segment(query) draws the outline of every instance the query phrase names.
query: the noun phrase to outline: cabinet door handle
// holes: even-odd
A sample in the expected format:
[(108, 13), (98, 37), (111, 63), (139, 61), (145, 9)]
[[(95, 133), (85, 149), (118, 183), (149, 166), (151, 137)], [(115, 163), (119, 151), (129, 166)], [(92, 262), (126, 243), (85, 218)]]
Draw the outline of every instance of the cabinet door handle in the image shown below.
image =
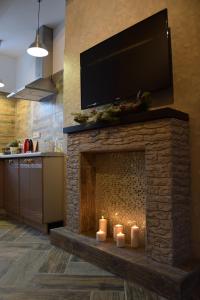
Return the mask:
[(8, 162), (10, 163), (8, 164), (13, 164), (14, 161), (11, 159), (10, 158)]

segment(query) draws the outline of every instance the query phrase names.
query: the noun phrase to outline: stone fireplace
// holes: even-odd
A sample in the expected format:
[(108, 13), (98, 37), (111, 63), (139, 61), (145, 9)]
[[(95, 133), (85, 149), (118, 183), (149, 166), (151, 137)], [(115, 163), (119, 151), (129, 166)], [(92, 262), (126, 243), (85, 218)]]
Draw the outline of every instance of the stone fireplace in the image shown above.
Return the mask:
[[(199, 278), (200, 270), (198, 262), (193, 261), (190, 251), (190, 178), (189, 144), (188, 139), (189, 132), (188, 115), (169, 108), (165, 108), (134, 115), (126, 118), (115, 124), (103, 124), (77, 125), (65, 128), (63, 133), (67, 133), (67, 151), (66, 216), (66, 227), (51, 230), (51, 243), (62, 248), (124, 279), (126, 285), (130, 292), (131, 299), (165, 299), (176, 300), (197, 299), (192, 297), (199, 290)], [(128, 221), (135, 220), (140, 228), (145, 227), (139, 249), (131, 249), (128, 238), (126, 248), (117, 248), (115, 243), (108, 238), (105, 242), (98, 242), (95, 238), (95, 232), (98, 228), (98, 220), (104, 213), (109, 223), (109, 236), (112, 237), (112, 227), (117, 221), (130, 228)]]
[(156, 261), (172, 265), (177, 265), (185, 261), (190, 256), (190, 223), (189, 219), (190, 177), (189, 150), (188, 135), (189, 133), (187, 115), (173, 110), (164, 109), (165, 113), (147, 112), (148, 120), (133, 118), (133, 122), (127, 122), (113, 126), (88, 127), (78, 126), (68, 130), (67, 147), (67, 182), (66, 225), (68, 230), (77, 233), (94, 235), (97, 228), (97, 223), (100, 216), (104, 213), (109, 221), (109, 232), (112, 237), (112, 226), (116, 222), (115, 217), (127, 227), (129, 221), (135, 220), (139, 224), (140, 228), (145, 227), (145, 251), (147, 256)]

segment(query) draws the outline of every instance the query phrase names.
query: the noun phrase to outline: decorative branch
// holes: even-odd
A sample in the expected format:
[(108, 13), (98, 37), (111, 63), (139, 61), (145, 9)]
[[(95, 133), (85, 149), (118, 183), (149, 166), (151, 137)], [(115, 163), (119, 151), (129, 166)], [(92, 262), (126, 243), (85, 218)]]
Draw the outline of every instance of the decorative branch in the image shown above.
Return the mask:
[(151, 96), (149, 92), (144, 92), (138, 91), (136, 99), (131, 100), (127, 101), (124, 101), (120, 103), (108, 105), (107, 107), (100, 111), (98, 111), (94, 109), (90, 112), (88, 113), (73, 113), (74, 119), (77, 123), (82, 124), (94, 123), (101, 122), (114, 122), (118, 121), (122, 117), (128, 114), (136, 113), (146, 111), (149, 109), (150, 104)]

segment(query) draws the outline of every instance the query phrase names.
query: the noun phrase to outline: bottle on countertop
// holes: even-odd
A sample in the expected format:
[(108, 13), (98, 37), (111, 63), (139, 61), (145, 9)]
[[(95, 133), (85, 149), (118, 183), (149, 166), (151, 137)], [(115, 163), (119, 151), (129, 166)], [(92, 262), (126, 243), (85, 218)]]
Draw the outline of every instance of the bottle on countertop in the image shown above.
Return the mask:
[(29, 139), (29, 151), (32, 152), (33, 152), (33, 143), (32, 139)]
[(29, 151), (29, 139), (25, 139), (23, 146), (23, 152), (25, 153)]
[(33, 141), (30, 139), (25, 139), (23, 147), (23, 152), (25, 153), (29, 152), (33, 152)]
[(33, 141), (33, 152), (38, 152), (39, 150), (39, 145), (38, 141)]

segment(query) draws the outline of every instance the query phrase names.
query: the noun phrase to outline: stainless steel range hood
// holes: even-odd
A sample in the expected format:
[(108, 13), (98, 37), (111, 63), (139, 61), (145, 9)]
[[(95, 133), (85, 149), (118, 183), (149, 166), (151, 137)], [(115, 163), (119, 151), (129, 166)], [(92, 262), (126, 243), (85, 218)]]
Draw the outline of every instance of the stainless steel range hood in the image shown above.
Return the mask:
[(52, 95), (56, 94), (56, 91), (55, 86), (51, 78), (40, 78), (25, 86), (24, 87), (13, 92), (8, 95), (7, 94), (7, 98), (14, 98), (27, 100), (36, 101), (41, 101)]
[(40, 28), (40, 37), (47, 47), (49, 53), (48, 56), (41, 58), (35, 58), (35, 68), (36, 72), (34, 81), (27, 84), (23, 87), (9, 94), (6, 98), (13, 98), (29, 100), (34, 101), (40, 101), (44, 100), (48, 97), (57, 93), (55, 85), (52, 79), (53, 59), (53, 30), (45, 25)]

